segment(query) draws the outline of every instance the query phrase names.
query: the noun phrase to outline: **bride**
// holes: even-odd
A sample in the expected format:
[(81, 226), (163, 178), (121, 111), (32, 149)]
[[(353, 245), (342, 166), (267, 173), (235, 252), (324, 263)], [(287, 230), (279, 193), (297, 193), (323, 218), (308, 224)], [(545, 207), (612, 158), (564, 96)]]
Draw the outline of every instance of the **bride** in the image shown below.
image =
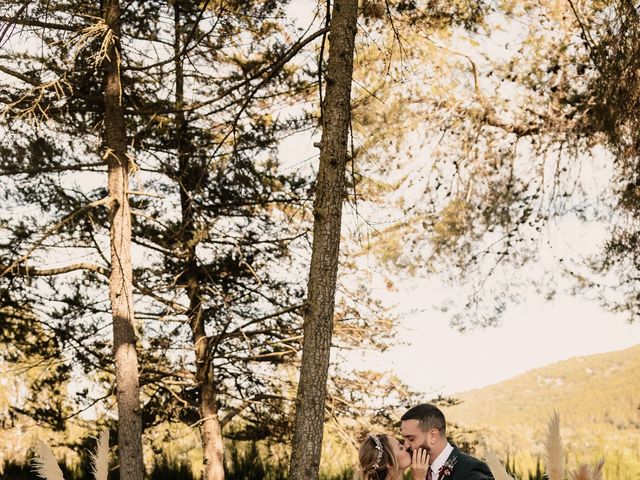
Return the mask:
[(401, 480), (406, 469), (410, 466), (413, 480), (424, 480), (429, 467), (427, 450), (421, 449), (413, 451), (413, 457), (397, 439), (385, 434), (369, 434), (361, 446), (359, 452), (359, 459), (363, 480)]

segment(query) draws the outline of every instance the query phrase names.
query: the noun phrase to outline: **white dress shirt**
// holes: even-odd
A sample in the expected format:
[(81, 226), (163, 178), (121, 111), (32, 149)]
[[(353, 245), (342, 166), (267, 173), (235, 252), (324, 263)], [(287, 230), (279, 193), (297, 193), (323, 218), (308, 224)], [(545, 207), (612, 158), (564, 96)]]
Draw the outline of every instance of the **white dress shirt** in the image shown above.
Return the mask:
[(433, 460), (431, 464), (432, 478), (433, 480), (437, 480), (439, 477), (439, 471), (449, 457), (453, 450), (453, 446), (447, 442), (446, 446), (438, 456)]

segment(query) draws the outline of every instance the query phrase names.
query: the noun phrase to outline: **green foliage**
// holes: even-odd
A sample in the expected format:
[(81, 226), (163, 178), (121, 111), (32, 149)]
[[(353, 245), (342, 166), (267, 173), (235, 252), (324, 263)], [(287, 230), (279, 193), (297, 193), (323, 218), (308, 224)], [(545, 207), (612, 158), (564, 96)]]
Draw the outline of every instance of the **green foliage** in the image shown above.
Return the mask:
[(194, 476), (189, 466), (183, 462), (170, 458), (165, 455), (162, 455), (159, 460), (154, 463), (153, 469), (149, 477), (149, 480), (163, 480), (167, 479), (176, 480), (193, 480)]
[(31, 470), (27, 465), (20, 463), (14, 460), (6, 461), (2, 467), (2, 474), (0, 474), (0, 480), (29, 480), (33, 479)]
[(504, 465), (504, 466), (508, 474), (518, 479), (527, 480), (543, 480), (544, 477), (542, 469), (542, 463), (540, 457), (538, 457), (536, 462), (536, 466), (534, 470), (522, 470), (516, 462), (515, 458), (510, 456), (508, 452)]
[(253, 480), (263, 479), (268, 480), (285, 480), (288, 466), (282, 463), (270, 464), (264, 462), (259, 453), (258, 448), (255, 442), (251, 442), (248, 449), (240, 450), (236, 444), (232, 444), (231, 448), (228, 450), (225, 465), (225, 478), (236, 480), (244, 479)]

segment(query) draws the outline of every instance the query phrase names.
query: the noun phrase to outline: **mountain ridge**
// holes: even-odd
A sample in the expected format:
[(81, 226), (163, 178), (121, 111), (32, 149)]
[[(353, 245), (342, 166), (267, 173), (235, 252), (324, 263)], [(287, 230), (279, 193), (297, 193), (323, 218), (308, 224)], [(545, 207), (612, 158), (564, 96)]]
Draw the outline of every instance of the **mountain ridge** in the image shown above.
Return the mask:
[(578, 355), (570, 357), (566, 359), (556, 361), (543, 366), (533, 368), (524, 372), (517, 374), (512, 377), (483, 386), (457, 392), (452, 395), (455, 398), (481, 390), (483, 390), (515, 380), (523, 376), (539, 371), (543, 370), (569, 362), (578, 361), (588, 359), (598, 359), (598, 357), (606, 358), (617, 354), (636, 353), (640, 356), (640, 343), (623, 349), (586, 355)]

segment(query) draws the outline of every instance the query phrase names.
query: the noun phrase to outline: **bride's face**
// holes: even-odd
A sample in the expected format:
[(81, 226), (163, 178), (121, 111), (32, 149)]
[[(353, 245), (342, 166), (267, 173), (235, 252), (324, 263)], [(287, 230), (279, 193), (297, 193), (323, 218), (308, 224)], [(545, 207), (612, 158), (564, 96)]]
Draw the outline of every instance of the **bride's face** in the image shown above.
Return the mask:
[(388, 437), (389, 443), (391, 447), (393, 453), (396, 458), (397, 464), (399, 468), (403, 470), (407, 468), (411, 465), (411, 456), (404, 446), (399, 441), (392, 437)]

